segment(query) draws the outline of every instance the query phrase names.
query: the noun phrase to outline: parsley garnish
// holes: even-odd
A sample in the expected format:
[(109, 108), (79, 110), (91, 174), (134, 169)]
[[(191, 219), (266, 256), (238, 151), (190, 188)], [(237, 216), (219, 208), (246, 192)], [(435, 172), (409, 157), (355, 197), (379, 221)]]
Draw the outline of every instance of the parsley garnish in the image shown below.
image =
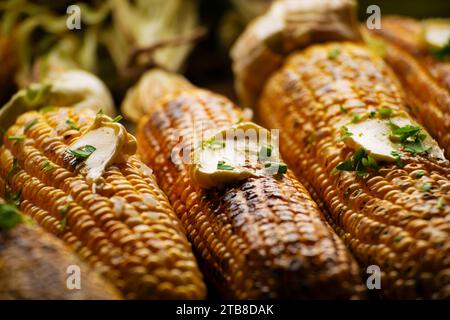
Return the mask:
[(266, 162), (264, 165), (265, 169), (266, 167), (266, 172), (271, 173), (275, 173), (274, 169), (278, 170), (275, 172), (278, 174), (285, 174), (287, 171), (287, 166), (285, 163), (277, 162), (276, 163), (272, 162)]
[(222, 170), (233, 170), (233, 166), (225, 164), (225, 161), (221, 161), (223, 160), (219, 161), (218, 161), (217, 165), (217, 169)]
[(341, 129), (341, 134), (340, 141), (344, 141), (343, 140), (352, 136), (353, 136), (353, 133), (348, 130), (348, 127), (344, 126), (342, 126)]
[(396, 151), (392, 151), (391, 154), (395, 158), (396, 164), (399, 168), (403, 168), (404, 167), (404, 163), (401, 157), (401, 154)]
[(45, 161), (44, 161), (41, 167), (42, 170), (46, 172), (50, 172), (54, 170), (55, 169), (53, 165), (47, 160)]
[(331, 50), (328, 54), (328, 58), (332, 60), (336, 59), (339, 55), (340, 55), (341, 51), (339, 48), (335, 48)]
[(424, 183), (421, 187), (422, 190), (426, 192), (430, 191), (431, 187), (432, 187), (431, 183)]
[(67, 213), (69, 209), (69, 204), (67, 204), (59, 208), (59, 212), (62, 218), (62, 219), (60, 222), (60, 231), (64, 231), (66, 229), (67, 225)]
[(346, 109), (343, 105), (340, 105), (340, 111), (343, 113), (347, 113), (348, 109), (347, 111), (347, 107)]
[(70, 119), (68, 119), (67, 121), (66, 119), (66, 124), (72, 129), (79, 131), (80, 129), (74, 121)]
[(46, 113), (51, 112), (55, 110), (55, 107), (49, 106), (45, 107), (40, 108), (39, 112), (42, 113)]
[(423, 141), (426, 137), (426, 135), (422, 133), (422, 128), (417, 126), (407, 125), (400, 127), (391, 122), (390, 124), (391, 128), (391, 138), (400, 140), (400, 141), (404, 148), (404, 150), (410, 153), (414, 156), (428, 151), (431, 148), (427, 148), (423, 145)]
[(378, 111), (379, 115), (383, 118), (390, 118), (392, 116), (393, 112), (394, 111), (390, 108), (386, 107), (382, 107), (378, 109)]
[(74, 156), (79, 160), (84, 160), (88, 158), (96, 149), (96, 148), (90, 145), (86, 145), (84, 146), (73, 150), (69, 149), (68, 152)]
[(32, 127), (36, 124), (38, 123), (38, 119), (36, 118), (32, 120), (27, 123), (24, 128), (24, 132), (26, 132)]
[(112, 122), (118, 122), (122, 120), (124, 118), (120, 115), (116, 116), (116, 117), (112, 119)]
[(18, 142), (23, 142), (25, 140), (25, 136), (23, 135), (15, 135), (11, 136), (8, 136), (8, 140)]
[(436, 205), (436, 208), (440, 210), (443, 209), (443, 208), (446, 203), (445, 204), (445, 199), (442, 197), (440, 197)]
[(10, 204), (0, 204), (0, 229), (10, 229), (12, 228), (23, 221), (21, 214), (19, 212), (16, 207)]
[(310, 144), (314, 144), (315, 142), (316, 133), (313, 130), (310, 134), (310, 136), (308, 138), (308, 143)]
[(342, 162), (335, 167), (336, 171), (355, 171), (357, 175), (363, 177), (367, 175), (369, 170), (376, 170), (380, 169), (376, 161), (372, 156), (368, 155), (364, 148), (361, 148), (356, 151), (351, 159), (346, 160)]
[(401, 236), (396, 236), (392, 241), (395, 243), (399, 242), (405, 237)]
[(419, 179), (420, 178), (424, 176), (425, 174), (425, 172), (423, 171), (418, 171), (417, 173), (416, 171), (415, 177)]
[(376, 111), (370, 111), (369, 114), (369, 118), (372, 119), (376, 116)]
[(270, 146), (262, 146), (260, 149), (259, 158), (261, 159), (265, 159), (271, 157), (272, 153), (272, 147)]
[(355, 113), (352, 114), (352, 118), (351, 122), (354, 123), (356, 123), (360, 121), (361, 119), (360, 115)]

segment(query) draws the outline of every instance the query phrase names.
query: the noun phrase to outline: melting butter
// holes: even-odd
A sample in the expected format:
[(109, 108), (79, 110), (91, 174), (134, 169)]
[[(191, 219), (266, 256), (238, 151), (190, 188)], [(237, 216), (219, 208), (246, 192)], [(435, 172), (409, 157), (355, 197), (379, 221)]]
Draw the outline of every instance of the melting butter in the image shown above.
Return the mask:
[(450, 19), (430, 19), (423, 21), (423, 32), (424, 40), (427, 46), (434, 48), (442, 48), (447, 44), (450, 39)]
[(193, 150), (192, 161), (190, 168), (190, 173), (191, 177), (197, 184), (203, 188), (209, 188), (220, 187), (230, 183), (246, 179), (252, 176), (258, 176), (267, 172), (265, 164), (270, 162), (276, 165), (280, 162), (278, 150), (278, 140), (272, 137), (267, 130), (251, 122), (242, 122), (225, 129), (219, 132), (208, 140), (203, 141), (201, 145)]
[[(415, 126), (419, 126), (403, 112), (399, 112), (394, 116), (389, 119), (371, 118), (364, 118), (356, 123), (350, 123), (345, 126), (349, 134), (345, 136), (344, 141), (347, 146), (355, 150), (363, 147), (376, 161), (384, 161), (393, 162), (396, 160), (392, 152), (401, 152), (401, 143), (392, 139), (391, 134), (392, 132), (390, 122), (400, 127), (408, 125)], [(441, 150), (436, 141), (430, 137), (426, 131), (422, 128), (422, 132), (426, 134), (426, 138), (422, 142), (425, 147), (430, 149), (427, 155), (441, 160), (445, 159), (442, 148)]]
[(70, 145), (68, 149), (71, 150), (82, 148), (88, 145), (95, 147), (95, 151), (82, 162), (80, 172), (85, 175), (89, 182), (98, 182), (101, 178), (106, 168), (111, 165), (125, 162), (130, 156), (136, 153), (137, 145), (135, 138), (127, 132), (124, 126), (117, 122), (113, 122), (108, 116), (99, 114), (90, 128), (79, 138)]

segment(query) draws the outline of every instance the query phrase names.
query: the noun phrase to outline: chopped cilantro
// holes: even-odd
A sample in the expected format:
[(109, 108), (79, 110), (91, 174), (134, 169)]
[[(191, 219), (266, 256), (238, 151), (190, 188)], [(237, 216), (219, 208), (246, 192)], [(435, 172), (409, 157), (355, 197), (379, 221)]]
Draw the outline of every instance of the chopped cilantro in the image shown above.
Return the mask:
[(18, 142), (23, 142), (25, 139), (25, 135), (11, 135), (13, 136), (8, 136), (8, 140)]
[(90, 145), (86, 145), (84, 146), (73, 150), (69, 149), (68, 152), (74, 156), (79, 160), (84, 160), (88, 158), (96, 149), (96, 148)]
[(399, 140), (404, 148), (404, 150), (410, 153), (414, 156), (421, 153), (428, 152), (429, 148), (427, 148), (423, 145), (423, 141), (426, 137), (426, 135), (422, 133), (422, 128), (418, 126), (407, 125), (400, 127), (391, 122), (390, 124), (391, 128), (391, 139)]
[(340, 49), (336, 47), (337, 48), (335, 48), (330, 51), (329, 50), (328, 57), (329, 59), (333, 60), (335, 59), (340, 55), (341, 51)]
[(417, 172), (416, 172), (415, 176), (416, 178), (420, 178), (424, 176), (425, 174), (425, 172), (423, 171), (419, 171)]
[(361, 119), (360, 115), (355, 113), (352, 114), (352, 118), (351, 122), (354, 123), (358, 123)]
[(353, 134), (353, 133), (348, 130), (348, 127), (344, 126), (341, 127), (341, 132), (340, 141), (341, 141), (354, 135)]
[(217, 169), (222, 170), (232, 170), (234, 169), (233, 166), (229, 165), (226, 164), (225, 161), (221, 160), (222, 161), (218, 161), (217, 165)]
[(422, 190), (426, 192), (430, 191), (431, 187), (432, 187), (431, 183), (424, 183), (421, 187)]
[(341, 171), (355, 171), (357, 175), (363, 177), (367, 175), (369, 170), (376, 170), (380, 169), (376, 161), (373, 157), (368, 154), (364, 148), (359, 148), (354, 154), (352, 158), (344, 161), (337, 165), (334, 172)]
[(72, 129), (79, 131), (81, 129), (78, 126), (73, 120), (69, 119), (67, 121), (66, 119), (66, 124)]
[(378, 112), (382, 119), (383, 118), (390, 118), (392, 116), (393, 112), (394, 111), (390, 108), (386, 107), (382, 107), (378, 109)]
[(270, 146), (263, 146), (260, 148), (259, 157), (261, 159), (266, 159), (271, 157), (272, 153), (272, 147)]
[(443, 208), (446, 203), (445, 204), (445, 199), (442, 197), (441, 196), (438, 200), (437, 205), (436, 203), (436, 208), (440, 210), (443, 209)]
[(116, 116), (116, 117), (112, 119), (112, 122), (118, 122), (122, 120), (124, 118), (120, 115)]
[(41, 167), (42, 170), (46, 172), (50, 172), (54, 170), (55, 169), (53, 165), (47, 160), (45, 161), (44, 161)]
[(401, 157), (401, 154), (400, 153), (396, 151), (392, 151), (391, 154), (395, 158), (396, 164), (399, 168), (403, 168), (404, 167), (404, 163)]
[(266, 172), (271, 173), (275, 173), (275, 169), (277, 174), (285, 174), (287, 171), (287, 165), (281, 162), (266, 162), (264, 165), (265, 169), (266, 167)]

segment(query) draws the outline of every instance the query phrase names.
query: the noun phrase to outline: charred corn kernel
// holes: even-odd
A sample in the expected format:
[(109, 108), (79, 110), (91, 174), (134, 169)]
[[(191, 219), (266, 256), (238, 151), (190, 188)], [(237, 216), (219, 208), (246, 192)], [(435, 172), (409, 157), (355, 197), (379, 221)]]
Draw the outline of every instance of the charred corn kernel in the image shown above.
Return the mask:
[[(46, 112), (30, 111), (20, 116), (14, 125), (6, 131), (3, 145), (0, 149), (0, 173), (6, 180), (6, 191), (8, 196), (19, 194), (20, 209), (48, 231), (59, 236), (84, 260), (105, 276), (121, 290), (127, 298), (193, 299), (205, 297), (205, 287), (190, 246), (182, 228), (166, 197), (157, 185), (150, 169), (132, 155), (127, 161), (108, 166), (104, 171), (101, 183), (90, 183), (77, 167), (69, 162), (67, 153), (68, 145), (77, 140), (94, 122), (96, 112), (86, 109), (55, 108)], [(8, 136), (24, 135), (23, 141), (11, 141)], [(76, 129), (66, 123), (69, 118), (78, 125)]]
[[(18, 209), (12, 204), (6, 203), (0, 197), (0, 299), (61, 299), (65, 300), (72, 299), (122, 299), (116, 288), (79, 260), (63, 242), (52, 235), (47, 233), (38, 226), (22, 216)], [(80, 277), (81, 287), (76, 290), (67, 290), (67, 268), (72, 265), (78, 266), (81, 272)], [(0, 178), (0, 188), (4, 187), (3, 182)]]
[[(281, 136), (281, 152), (288, 165), (311, 189), (316, 199), (325, 206), (329, 221), (345, 241), (362, 266), (377, 265), (381, 270), (381, 294), (388, 297), (401, 298), (449, 298), (450, 282), (443, 275), (449, 273), (450, 225), (448, 218), (450, 206), (439, 204), (450, 200), (450, 167), (447, 160), (438, 160), (419, 155), (415, 156), (404, 154), (404, 167), (380, 161), (377, 170), (372, 169), (361, 176), (354, 172), (336, 171), (336, 167), (356, 151), (343, 144), (341, 126), (351, 120), (351, 113), (364, 115), (385, 105), (394, 111), (407, 110), (400, 91), (390, 70), (381, 59), (374, 56), (364, 47), (349, 43), (331, 43), (324, 45), (314, 45), (289, 57), (282, 68), (272, 76), (266, 84), (258, 109), (265, 125), (270, 128), (279, 128)], [(328, 53), (336, 47), (340, 47), (340, 55), (335, 59), (328, 59)], [(313, 145), (308, 140), (312, 132), (317, 133)], [(431, 185), (426, 191), (421, 188), (425, 182)], [(415, 176), (418, 171), (424, 172), (423, 176)], [(341, 111), (342, 104), (347, 110), (346, 114)]]
[(396, 17), (388, 17), (383, 19), (383, 28), (374, 31), (371, 36), (382, 41), (385, 48), (384, 58), (393, 69), (401, 82), (406, 93), (406, 98), (412, 112), (434, 137), (445, 151), (446, 157), (450, 158), (450, 71), (449, 52), (445, 57), (439, 53), (446, 49), (431, 48), (424, 44), (425, 23), (410, 18)]
[[(221, 188), (203, 189), (189, 176), (189, 162), (178, 161), (177, 155), (184, 145), (199, 145), (203, 134), (220, 131), (238, 122), (242, 115), (235, 106), (223, 97), (195, 88), (178, 92), (175, 82), (171, 89), (179, 93), (169, 93), (158, 101), (141, 100), (141, 104), (154, 106), (152, 112), (141, 121), (138, 133), (138, 149), (144, 161), (153, 167), (160, 184), (168, 196), (183, 224), (198, 256), (205, 273), (223, 296), (230, 298), (246, 299), (265, 298), (355, 298), (361, 296), (361, 285), (357, 265), (337, 235), (327, 226), (319, 209), (306, 190), (290, 173), (278, 175), (264, 175), (229, 184)], [(138, 85), (152, 85), (147, 75), (146, 82)]]

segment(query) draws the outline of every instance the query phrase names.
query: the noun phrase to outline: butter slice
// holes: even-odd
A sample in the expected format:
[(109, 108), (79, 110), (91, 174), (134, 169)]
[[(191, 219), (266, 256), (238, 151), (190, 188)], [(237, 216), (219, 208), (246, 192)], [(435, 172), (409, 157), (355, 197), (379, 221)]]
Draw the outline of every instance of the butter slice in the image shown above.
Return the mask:
[[(363, 147), (376, 161), (383, 161), (394, 162), (395, 158), (392, 154), (392, 152), (401, 152), (402, 145), (398, 142), (392, 140), (390, 137), (392, 131), (389, 122), (389, 120), (394, 124), (400, 127), (408, 125), (417, 126), (419, 125), (403, 113), (399, 113), (399, 114), (389, 119), (369, 118), (360, 121), (356, 123), (351, 123), (346, 126), (351, 135), (345, 138), (344, 141), (347, 146), (355, 150)], [(424, 146), (432, 149), (428, 152), (429, 156), (439, 159), (445, 159), (442, 148), (441, 150), (436, 141), (430, 137), (428, 133), (423, 128), (422, 131), (427, 136), (423, 141)]]
[(117, 122), (112, 122), (108, 116), (102, 115), (98, 115), (90, 128), (79, 138), (70, 145), (68, 149), (73, 150), (89, 145), (97, 148), (87, 159), (82, 162), (80, 172), (86, 176), (88, 182), (94, 183), (100, 180), (106, 168), (111, 165), (125, 162), (130, 156), (136, 153), (137, 145), (135, 138), (127, 132), (124, 126)]
[(442, 48), (447, 44), (450, 39), (450, 19), (430, 19), (423, 21), (423, 25), (424, 39), (427, 46), (434, 48)]
[[(279, 162), (279, 157), (277, 141), (271, 137), (269, 132), (265, 129), (251, 122), (243, 122), (220, 131), (209, 139), (205, 141), (193, 151), (192, 162), (190, 169), (191, 178), (202, 188), (209, 188), (220, 187), (230, 183), (243, 180), (253, 176), (259, 176), (265, 173), (264, 163), (270, 161), (275, 163)], [(264, 159), (260, 158), (260, 151), (263, 146), (268, 146), (271, 150), (271, 156)], [(230, 169), (218, 169), (218, 163), (222, 161), (225, 165), (233, 167)]]

